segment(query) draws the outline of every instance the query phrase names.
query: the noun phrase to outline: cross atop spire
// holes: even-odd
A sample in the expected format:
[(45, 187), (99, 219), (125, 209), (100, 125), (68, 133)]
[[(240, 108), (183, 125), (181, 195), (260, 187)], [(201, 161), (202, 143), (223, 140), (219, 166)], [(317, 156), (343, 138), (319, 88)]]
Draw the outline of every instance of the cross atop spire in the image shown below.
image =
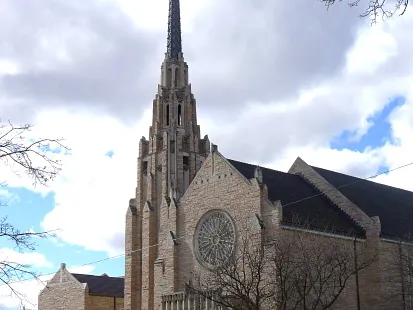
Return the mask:
[(168, 26), (167, 49), (167, 59), (178, 59), (179, 53), (182, 53), (181, 30), (180, 13), (180, 5), (179, 0), (169, 0), (169, 11)]

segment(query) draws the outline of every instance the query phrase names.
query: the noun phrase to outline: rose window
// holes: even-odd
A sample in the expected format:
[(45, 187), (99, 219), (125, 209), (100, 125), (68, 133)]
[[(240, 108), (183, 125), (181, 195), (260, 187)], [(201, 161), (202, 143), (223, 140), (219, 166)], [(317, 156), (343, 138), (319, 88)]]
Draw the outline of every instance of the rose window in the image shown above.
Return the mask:
[(236, 236), (235, 227), (233, 220), (226, 212), (219, 210), (214, 210), (205, 214), (198, 222), (194, 238), (194, 248), (197, 259), (203, 265), (208, 268), (216, 268), (221, 266), (227, 262), (229, 258), (233, 255), (235, 247)]

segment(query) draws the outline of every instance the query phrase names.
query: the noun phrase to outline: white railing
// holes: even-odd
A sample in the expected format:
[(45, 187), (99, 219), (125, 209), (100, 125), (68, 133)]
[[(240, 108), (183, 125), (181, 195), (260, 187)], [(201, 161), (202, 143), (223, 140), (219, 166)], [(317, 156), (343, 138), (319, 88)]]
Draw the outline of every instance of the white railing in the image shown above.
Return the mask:
[(172, 294), (162, 295), (162, 310), (226, 310), (227, 308), (215, 302), (209, 298), (201, 296), (183, 292), (177, 292)]

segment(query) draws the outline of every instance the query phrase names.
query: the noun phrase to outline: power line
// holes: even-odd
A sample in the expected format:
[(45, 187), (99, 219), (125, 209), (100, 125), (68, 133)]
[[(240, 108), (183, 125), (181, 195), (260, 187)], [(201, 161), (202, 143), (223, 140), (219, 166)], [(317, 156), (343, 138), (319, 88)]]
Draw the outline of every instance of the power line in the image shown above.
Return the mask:
[[(282, 205), (284, 207), (302, 202), (327, 193), (341, 188), (350, 186), (358, 183), (372, 179), (381, 175), (390, 173), (407, 167), (413, 165), (413, 162), (411, 162), (392, 169), (387, 170), (377, 174), (364, 178), (357, 178), (357, 180), (331, 189), (326, 191), (320, 191), (320, 193), (295, 201)], [(158, 243), (142, 248), (125, 253), (120, 254), (108, 257), (94, 261), (82, 264), (75, 267), (82, 267), (96, 264), (101, 262), (110, 260), (118, 258), (137, 252), (152, 248), (152, 247), (159, 246), (163, 244), (163, 242), (158, 242)], [(39, 278), (56, 274), (56, 271), (49, 273), (30, 277), (19, 280), (14, 281), (7, 283), (10, 284), (19, 283), (31, 280), (38, 279), (39, 281)], [(187, 234), (180, 237), (175, 238), (175, 240), (180, 240), (192, 236), (192, 232), (191, 234)], [(263, 215), (270, 212), (264, 212), (260, 214)], [(250, 219), (250, 217), (246, 217), (242, 219)], [(45, 283), (41, 280), (40, 280), (43, 284)], [(312, 169), (311, 167), (308, 169)]]

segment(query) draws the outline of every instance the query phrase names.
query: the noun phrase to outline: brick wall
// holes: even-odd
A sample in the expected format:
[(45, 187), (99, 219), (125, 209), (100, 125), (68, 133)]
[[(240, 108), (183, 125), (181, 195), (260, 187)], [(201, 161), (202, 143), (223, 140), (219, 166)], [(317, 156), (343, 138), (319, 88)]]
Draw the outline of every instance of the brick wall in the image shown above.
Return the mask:
[(123, 310), (123, 305), (124, 299), (122, 298), (111, 297), (101, 296), (95, 296), (87, 295), (85, 299), (85, 310)]

